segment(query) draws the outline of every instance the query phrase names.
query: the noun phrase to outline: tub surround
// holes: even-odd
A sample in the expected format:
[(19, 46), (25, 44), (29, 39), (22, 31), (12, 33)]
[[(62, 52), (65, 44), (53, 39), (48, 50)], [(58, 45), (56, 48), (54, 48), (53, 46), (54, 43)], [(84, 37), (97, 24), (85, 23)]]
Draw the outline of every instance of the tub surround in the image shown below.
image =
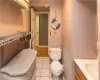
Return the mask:
[(80, 69), (84, 75), (87, 79), (88, 80), (99, 80), (98, 77), (99, 76), (98, 73), (98, 60), (86, 59), (74, 59), (74, 60), (76, 64)]
[(31, 32), (19, 32), (11, 35), (5, 36), (0, 37), (0, 46), (2, 46), (16, 40), (24, 37), (31, 34)]
[(16, 33), (8, 36), (3, 36), (1, 41), (0, 39), (1, 44), (0, 47), (0, 68), (1, 68), (10, 62), (18, 53), (24, 49), (29, 48), (29, 44), (31, 37), (31, 36), (30, 32), (18, 32), (20, 33)]

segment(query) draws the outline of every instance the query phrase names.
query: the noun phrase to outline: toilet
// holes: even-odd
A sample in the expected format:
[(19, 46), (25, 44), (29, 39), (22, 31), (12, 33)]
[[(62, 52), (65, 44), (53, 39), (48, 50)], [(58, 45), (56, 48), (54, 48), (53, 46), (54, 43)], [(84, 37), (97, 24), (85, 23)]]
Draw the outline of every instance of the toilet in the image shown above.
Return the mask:
[(59, 76), (62, 74), (63, 70), (63, 66), (60, 62), (59, 60), (61, 59), (61, 49), (59, 48), (50, 48), (50, 52), (49, 55), (52, 60), (51, 65), (51, 71), (53, 75), (52, 79), (53, 77), (53, 80), (59, 80), (61, 78)]

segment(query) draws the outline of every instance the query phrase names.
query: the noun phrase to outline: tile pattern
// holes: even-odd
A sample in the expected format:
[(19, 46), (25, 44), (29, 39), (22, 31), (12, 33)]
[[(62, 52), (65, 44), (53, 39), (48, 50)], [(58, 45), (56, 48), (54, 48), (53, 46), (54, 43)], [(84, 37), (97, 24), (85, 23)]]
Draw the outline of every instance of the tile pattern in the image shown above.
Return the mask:
[(51, 75), (50, 66), (50, 62), (49, 57), (37, 57), (36, 60), (36, 71), (35, 80), (52, 80)]

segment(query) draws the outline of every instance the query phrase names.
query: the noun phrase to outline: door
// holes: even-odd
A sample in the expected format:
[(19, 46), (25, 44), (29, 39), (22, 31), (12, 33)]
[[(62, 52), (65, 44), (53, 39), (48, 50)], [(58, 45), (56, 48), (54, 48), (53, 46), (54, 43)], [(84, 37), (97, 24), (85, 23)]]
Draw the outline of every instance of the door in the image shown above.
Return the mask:
[(39, 14), (39, 46), (48, 46), (48, 14)]
[(33, 8), (31, 8), (31, 33), (32, 37), (31, 35), (32, 43), (32, 48), (35, 49), (36, 49), (36, 14)]

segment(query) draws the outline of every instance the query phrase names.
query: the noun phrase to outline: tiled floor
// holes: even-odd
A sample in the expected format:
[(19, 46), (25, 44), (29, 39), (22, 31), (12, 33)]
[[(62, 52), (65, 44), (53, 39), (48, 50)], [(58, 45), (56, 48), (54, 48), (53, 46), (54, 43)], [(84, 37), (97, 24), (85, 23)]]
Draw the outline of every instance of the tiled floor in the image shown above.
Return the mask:
[(52, 80), (51, 76), (50, 65), (50, 61), (48, 57), (37, 57), (36, 60), (36, 71), (35, 80)]

